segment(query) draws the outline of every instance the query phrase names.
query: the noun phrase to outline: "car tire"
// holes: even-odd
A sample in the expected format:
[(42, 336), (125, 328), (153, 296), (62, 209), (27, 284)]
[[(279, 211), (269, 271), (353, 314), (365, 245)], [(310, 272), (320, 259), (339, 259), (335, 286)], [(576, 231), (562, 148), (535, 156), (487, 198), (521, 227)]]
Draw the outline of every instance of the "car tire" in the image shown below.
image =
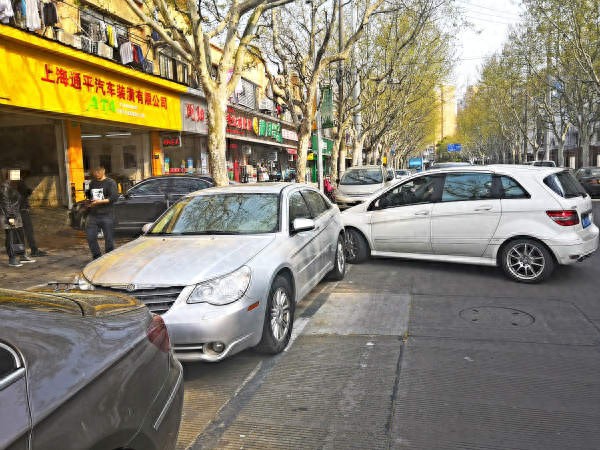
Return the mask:
[(369, 246), (362, 234), (354, 229), (348, 229), (346, 232), (346, 241), (344, 246), (345, 250), (346, 261), (351, 264), (360, 264), (367, 260), (369, 256)]
[(501, 265), (506, 275), (513, 280), (525, 283), (537, 283), (542, 281), (549, 277), (554, 270), (556, 265), (553, 256), (547, 248), (538, 241), (531, 239), (516, 239), (503, 246), (501, 254)]
[(339, 281), (343, 280), (346, 271), (345, 248), (345, 244), (343, 235), (340, 235), (337, 242), (335, 255), (334, 256), (334, 262), (333, 260), (334, 267), (328, 274), (328, 279), (335, 281)]
[(266, 308), (261, 341), (256, 348), (259, 352), (270, 354), (277, 354), (284, 350), (290, 339), (292, 331), (294, 319), (295, 303), (292, 295), (292, 291), (289, 280), (279, 274), (275, 279), (271, 287)]

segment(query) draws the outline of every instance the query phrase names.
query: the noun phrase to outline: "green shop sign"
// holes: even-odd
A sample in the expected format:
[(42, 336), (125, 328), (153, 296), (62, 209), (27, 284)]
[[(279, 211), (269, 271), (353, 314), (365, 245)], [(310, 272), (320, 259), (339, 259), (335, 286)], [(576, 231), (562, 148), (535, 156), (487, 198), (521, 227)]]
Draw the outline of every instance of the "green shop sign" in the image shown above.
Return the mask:
[[(333, 140), (325, 138), (322, 138), (321, 141), (322, 156), (331, 156), (333, 149)], [(311, 142), (311, 148), (314, 153), (317, 153), (317, 135), (312, 133)]]
[(277, 123), (269, 122), (255, 117), (253, 120), (253, 128), (256, 135), (262, 137), (270, 137), (275, 139), (279, 143), (283, 142), (282, 133), (282, 129), (281, 124)]

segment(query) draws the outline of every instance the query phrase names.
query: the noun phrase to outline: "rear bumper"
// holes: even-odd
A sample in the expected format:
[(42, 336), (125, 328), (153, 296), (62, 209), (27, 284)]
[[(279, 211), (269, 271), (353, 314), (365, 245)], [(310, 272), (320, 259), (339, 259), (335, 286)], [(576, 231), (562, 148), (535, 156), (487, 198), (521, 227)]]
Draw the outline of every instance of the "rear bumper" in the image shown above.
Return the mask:
[(579, 238), (572, 242), (546, 242), (553, 252), (559, 264), (566, 265), (575, 263), (588, 257), (596, 251), (597, 251), (599, 243), (599, 230), (597, 226), (593, 224), (589, 226), (589, 232), (585, 238)]
[(137, 433), (135, 438), (127, 445), (127, 448), (146, 448), (170, 450), (175, 450), (180, 425), (183, 406), (184, 389), (183, 376), (183, 369), (180, 362), (175, 359), (171, 353), (169, 359), (170, 369), (169, 374), (159, 394), (149, 410), (144, 422), (141, 430)]

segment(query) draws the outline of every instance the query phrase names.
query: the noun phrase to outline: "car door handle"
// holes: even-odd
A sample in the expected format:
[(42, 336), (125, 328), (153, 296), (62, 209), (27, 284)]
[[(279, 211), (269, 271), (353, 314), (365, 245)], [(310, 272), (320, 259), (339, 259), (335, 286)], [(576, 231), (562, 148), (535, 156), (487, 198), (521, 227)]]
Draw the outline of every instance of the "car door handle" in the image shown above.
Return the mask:
[(425, 216), (429, 215), (429, 211), (419, 211), (414, 213), (415, 216)]
[(488, 211), (492, 209), (494, 207), (491, 205), (483, 205), (474, 209), (476, 210), (474, 211)]

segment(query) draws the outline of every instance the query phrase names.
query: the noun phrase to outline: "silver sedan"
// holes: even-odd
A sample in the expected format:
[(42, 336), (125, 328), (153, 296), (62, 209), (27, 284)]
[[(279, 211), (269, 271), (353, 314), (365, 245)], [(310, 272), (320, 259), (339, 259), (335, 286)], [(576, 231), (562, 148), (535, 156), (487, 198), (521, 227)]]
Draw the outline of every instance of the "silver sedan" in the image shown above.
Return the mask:
[(191, 194), (167, 210), (147, 231), (145, 235), (121, 247), (86, 266), (79, 279), (80, 287), (101, 287), (126, 292), (143, 301), (153, 312), (161, 314), (168, 328), (176, 356), (183, 361), (217, 361), (249, 347), (255, 347), (267, 353), (280, 353), (289, 341), (293, 326), (295, 305), (327, 275), (334, 279), (343, 279), (345, 272), (343, 227), (339, 209), (316, 190), (306, 185), (282, 183), (271, 183), (211, 188)]

